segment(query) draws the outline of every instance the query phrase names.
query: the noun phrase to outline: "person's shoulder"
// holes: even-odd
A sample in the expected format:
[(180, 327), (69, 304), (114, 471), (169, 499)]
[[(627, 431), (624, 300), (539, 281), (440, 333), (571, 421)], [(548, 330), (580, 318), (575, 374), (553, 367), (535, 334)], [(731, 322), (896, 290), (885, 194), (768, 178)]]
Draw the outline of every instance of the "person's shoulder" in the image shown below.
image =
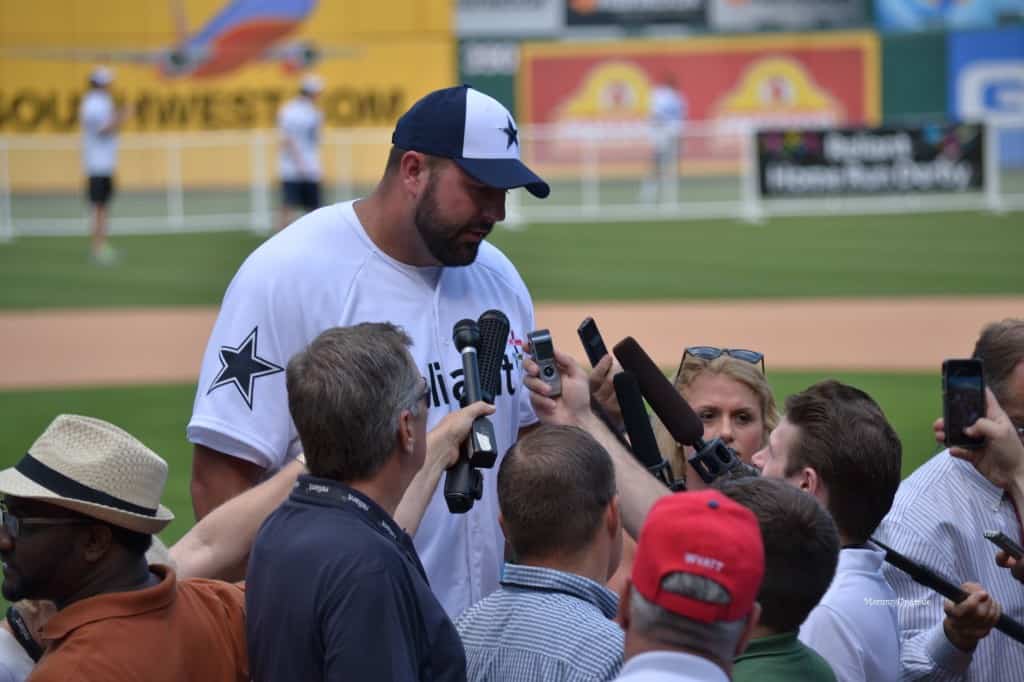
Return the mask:
[(266, 241), (251, 253), (238, 271), (248, 279), (263, 284), (281, 282), (284, 287), (293, 288), (296, 283), (330, 281), (333, 288), (369, 256), (370, 252), (358, 233), (349, 201), (324, 207), (303, 216)]
[(243, 584), (203, 578), (188, 578), (177, 581), (176, 588), (179, 595), (184, 595), (188, 598), (194, 598), (205, 602), (218, 604), (227, 610), (244, 609), (245, 593)]
[(803, 659), (801, 680), (805, 680), (809, 682), (836, 682), (836, 675), (826, 659), (811, 647), (797, 640), (797, 647)]
[(959, 466), (965, 463), (951, 456), (948, 450), (944, 450), (931, 457), (901, 482), (894, 499), (893, 508), (909, 506), (913, 506), (927, 500), (943, 500), (947, 498), (949, 489), (961, 487), (962, 483)]

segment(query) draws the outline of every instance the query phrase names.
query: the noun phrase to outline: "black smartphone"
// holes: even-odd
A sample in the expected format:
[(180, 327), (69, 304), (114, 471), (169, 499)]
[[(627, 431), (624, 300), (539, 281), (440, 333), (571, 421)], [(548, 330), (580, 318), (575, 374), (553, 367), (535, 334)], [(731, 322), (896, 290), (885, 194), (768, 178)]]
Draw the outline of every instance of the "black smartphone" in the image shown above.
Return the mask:
[(587, 316), (579, 326), (577, 331), (590, 363), (592, 367), (597, 365), (598, 363), (608, 352), (595, 322), (592, 317)]
[(1002, 532), (998, 531), (984, 531), (984, 537), (1014, 558), (1018, 560), (1024, 558), (1024, 547)]
[(981, 417), (985, 415), (985, 389), (981, 361), (976, 359), (946, 359), (942, 366), (943, 396), (943, 413), (945, 436), (945, 444), (949, 447), (977, 448), (984, 444), (984, 438), (972, 438), (963, 433), (963, 429), (973, 424)]

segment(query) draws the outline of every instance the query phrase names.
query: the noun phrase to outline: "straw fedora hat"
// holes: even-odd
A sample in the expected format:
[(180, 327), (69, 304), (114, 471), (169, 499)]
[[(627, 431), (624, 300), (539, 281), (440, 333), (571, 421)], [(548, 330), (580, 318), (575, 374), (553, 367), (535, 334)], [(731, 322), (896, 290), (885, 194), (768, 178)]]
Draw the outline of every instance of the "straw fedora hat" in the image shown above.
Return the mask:
[(126, 431), (101, 420), (75, 415), (60, 415), (53, 421), (16, 466), (0, 471), (0, 493), (52, 503), (136, 532), (154, 534), (163, 529), (175, 516), (159, 502), (167, 477), (167, 463)]

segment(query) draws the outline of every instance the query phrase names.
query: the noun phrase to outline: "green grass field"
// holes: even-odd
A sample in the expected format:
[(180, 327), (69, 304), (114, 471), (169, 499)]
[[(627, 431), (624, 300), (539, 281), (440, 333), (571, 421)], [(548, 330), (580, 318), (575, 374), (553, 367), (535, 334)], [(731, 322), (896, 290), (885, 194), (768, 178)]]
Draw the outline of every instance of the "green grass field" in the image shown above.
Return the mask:
[[(732, 221), (665, 222), (640, 224), (532, 225), (525, 231), (496, 230), (492, 237), (518, 267), (537, 301), (718, 299), (787, 297), (1024, 294), (1024, 238), (1021, 215), (962, 214), (778, 219), (757, 227)], [(161, 305), (216, 305), (239, 264), (263, 239), (240, 231), (182, 235), (116, 237), (115, 243), (124, 256), (120, 265), (105, 270), (86, 263), (86, 238), (22, 238), (0, 246), (0, 310)], [(190, 447), (183, 436), (195, 392), (192, 385), (0, 392), (0, 420), (8, 449), (0, 457), (0, 467), (14, 463), (57, 412), (79, 412), (107, 419), (133, 432), (168, 460), (172, 471), (164, 501), (180, 516), (163, 535), (171, 543), (191, 526)], [(904, 474), (909, 473), (936, 450), (929, 427), (940, 410), (938, 374), (834, 373), (836, 377), (866, 389), (880, 402), (904, 442)], [(771, 372), (770, 377), (779, 400), (827, 375), (820, 373)]]
[[(757, 227), (727, 220), (625, 224), (533, 225), (520, 233), (497, 228), (491, 238), (516, 264), (537, 301), (722, 299), (727, 298), (992, 294), (1024, 292), (1024, 232), (1020, 213), (1001, 216), (976, 213), (922, 215), (775, 219)], [(86, 238), (25, 237), (0, 246), (0, 309), (146, 305), (217, 305), (235, 269), (262, 239), (245, 231), (198, 234), (118, 237), (114, 240), (124, 257), (118, 267), (99, 269), (86, 262)]]

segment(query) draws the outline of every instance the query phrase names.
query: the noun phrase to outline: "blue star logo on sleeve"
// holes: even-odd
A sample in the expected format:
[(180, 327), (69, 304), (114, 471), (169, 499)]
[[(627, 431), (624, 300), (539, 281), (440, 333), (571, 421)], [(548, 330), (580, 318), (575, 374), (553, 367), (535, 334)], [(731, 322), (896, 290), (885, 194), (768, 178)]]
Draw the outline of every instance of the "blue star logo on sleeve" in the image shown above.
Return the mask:
[(507, 144), (506, 149), (509, 149), (514, 143), (517, 147), (519, 146), (518, 135), (518, 131), (514, 126), (514, 124), (510, 118), (508, 118), (506, 127), (499, 130), (507, 135)]
[(257, 325), (238, 347), (221, 346), (219, 352), (221, 368), (209, 389), (207, 395), (224, 385), (234, 385), (249, 408), (252, 409), (254, 394), (254, 383), (257, 378), (283, 372), (283, 368), (259, 356), (257, 349), (258, 329)]

